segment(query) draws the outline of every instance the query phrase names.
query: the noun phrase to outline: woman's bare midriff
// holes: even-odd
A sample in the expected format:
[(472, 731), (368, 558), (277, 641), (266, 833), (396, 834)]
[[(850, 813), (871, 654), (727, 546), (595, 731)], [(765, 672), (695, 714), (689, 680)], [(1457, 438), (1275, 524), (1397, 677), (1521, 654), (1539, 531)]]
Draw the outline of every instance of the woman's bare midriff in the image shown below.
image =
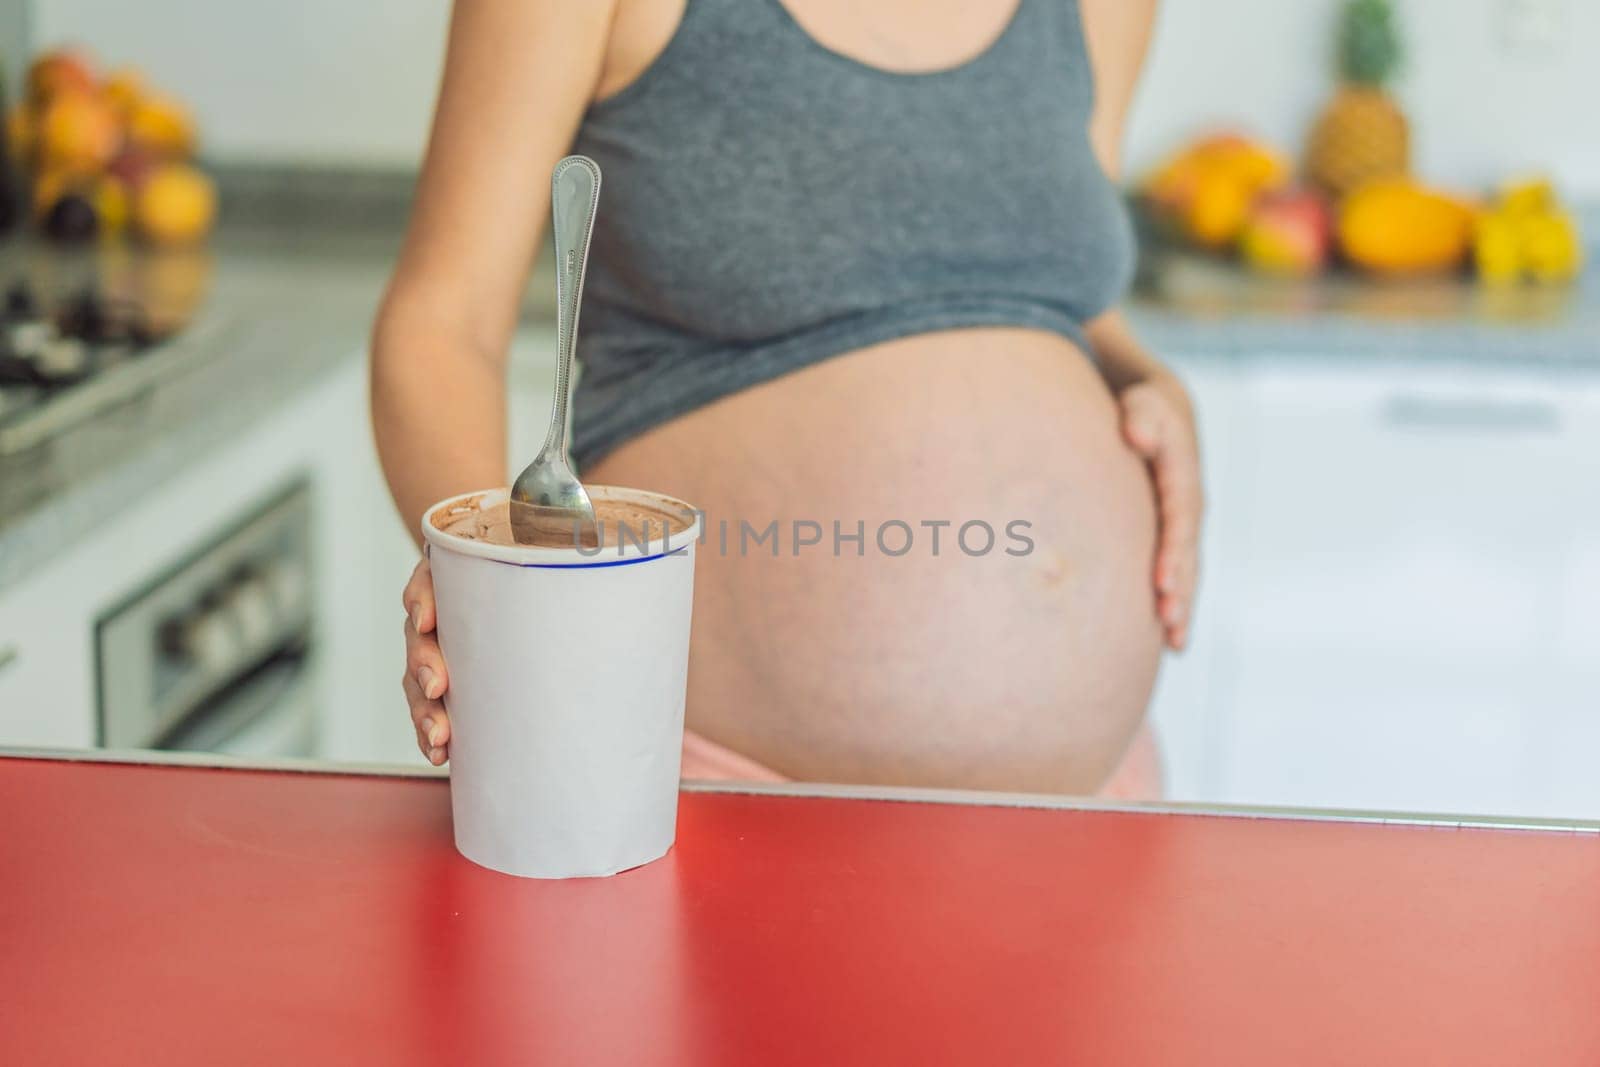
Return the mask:
[[(711, 533), (698, 554), (687, 723), (706, 737), (797, 779), (1037, 791), (1092, 792), (1110, 775), (1142, 721), (1157, 669), (1161, 637), (1150, 584), (1156, 513), (1146, 470), (1120, 439), (1114, 401), (1096, 370), (1069, 340), (1040, 330), (982, 328), (913, 336), (836, 357), (694, 411), (625, 444), (583, 473), (586, 481), (654, 489), (692, 502), (706, 511)], [(972, 519), (987, 522), (997, 535), (992, 551), (969, 556), (957, 542), (958, 527)], [(887, 557), (875, 542), (880, 526), (896, 519), (911, 529), (912, 550)], [(741, 522), (760, 532), (777, 519), (782, 543), (775, 559), (769, 541), (740, 547)], [(813, 521), (823, 530), (821, 543), (794, 551), (794, 521)], [(846, 535), (865, 529), (864, 555), (851, 540), (834, 545), (834, 521)], [(1021, 520), (1033, 549), (1006, 535), (1007, 524)], [(886, 529), (886, 547), (898, 552), (906, 536), (897, 525)], [(966, 547), (983, 547), (982, 527), (973, 526)], [(728, 551), (720, 550), (718, 528), (728, 522)], [(937, 556), (930, 537), (941, 520)]]

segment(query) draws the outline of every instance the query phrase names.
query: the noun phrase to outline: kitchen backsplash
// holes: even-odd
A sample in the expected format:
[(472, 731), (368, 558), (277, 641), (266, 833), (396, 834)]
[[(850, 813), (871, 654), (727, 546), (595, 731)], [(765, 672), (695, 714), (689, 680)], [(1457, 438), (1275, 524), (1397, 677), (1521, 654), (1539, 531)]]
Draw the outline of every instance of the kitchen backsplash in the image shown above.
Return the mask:
[[(381, 0), (282, 0), (268, 5), (239, 0), (32, 0), (33, 39), (41, 44), (80, 41), (111, 62), (138, 63), (197, 108), (211, 157), (232, 161), (298, 162), (385, 167), (414, 165), (425, 137), (449, 13), (449, 0), (386, 3)], [(1415, 124), (1417, 170), (1434, 181), (1476, 186), (1525, 169), (1551, 170), (1574, 197), (1600, 198), (1600, 138), (1581, 135), (1591, 102), (1600, 98), (1600, 70), (1585, 46), (1600, 39), (1600, 3), (1593, 0), (1400, 0), (1410, 58), (1398, 91)], [(1129, 131), (1128, 168), (1137, 172), (1205, 125), (1225, 118), (1286, 147), (1295, 147), (1331, 85), (1331, 26), (1339, 0), (1164, 0), (1143, 89)], [(2, 14), (19, 0), (0, 0)]]

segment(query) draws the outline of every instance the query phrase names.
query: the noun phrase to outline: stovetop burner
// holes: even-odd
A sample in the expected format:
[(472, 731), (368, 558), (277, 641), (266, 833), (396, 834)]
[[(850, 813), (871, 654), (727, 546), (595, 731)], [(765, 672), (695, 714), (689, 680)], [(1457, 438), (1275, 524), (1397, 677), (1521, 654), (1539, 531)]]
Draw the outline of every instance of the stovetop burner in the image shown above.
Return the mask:
[(48, 311), (27, 283), (19, 281), (8, 286), (0, 310), (0, 454), (18, 453), (145, 389), (171, 370), (172, 359), (162, 358), (168, 334), (153, 328), (143, 308), (135, 302), (111, 298), (91, 288), (79, 290)]

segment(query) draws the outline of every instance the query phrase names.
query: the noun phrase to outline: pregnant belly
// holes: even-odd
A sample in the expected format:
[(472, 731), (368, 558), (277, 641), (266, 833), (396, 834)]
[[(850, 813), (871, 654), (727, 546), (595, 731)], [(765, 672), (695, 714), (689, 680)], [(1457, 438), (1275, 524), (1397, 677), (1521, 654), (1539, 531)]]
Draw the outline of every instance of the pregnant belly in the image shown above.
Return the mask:
[[(1114, 402), (1093, 366), (1063, 337), (1033, 330), (983, 328), (913, 336), (831, 359), (693, 412), (628, 443), (585, 473), (587, 481), (652, 488), (694, 502), (706, 511), (710, 535), (698, 554), (688, 709), (690, 727), (789, 776), (809, 780), (1072, 792), (1092, 792), (1108, 777), (1141, 722), (1155, 676), (1160, 641), (1150, 577), (1156, 521), (1145, 468), (1120, 442)], [(776, 539), (754, 540), (776, 521)]]

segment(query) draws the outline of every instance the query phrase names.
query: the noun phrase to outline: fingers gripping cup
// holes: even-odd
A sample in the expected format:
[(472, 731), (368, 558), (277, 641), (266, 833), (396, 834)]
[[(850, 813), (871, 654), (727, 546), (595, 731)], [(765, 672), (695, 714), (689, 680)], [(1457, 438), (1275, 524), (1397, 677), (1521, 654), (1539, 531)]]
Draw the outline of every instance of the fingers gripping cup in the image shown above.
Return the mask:
[(524, 546), (514, 542), (505, 490), (468, 494), (438, 503), (423, 518), (437, 601), (438, 633), (451, 681), (445, 700), (451, 721), (451, 792), (456, 844), (461, 853), (478, 864), (515, 875), (550, 878), (607, 875), (657, 859), (671, 848), (675, 833), (693, 585), (694, 547), (700, 532), (700, 518), (683, 502), (645, 491), (590, 486), (603, 537), (600, 548)]

